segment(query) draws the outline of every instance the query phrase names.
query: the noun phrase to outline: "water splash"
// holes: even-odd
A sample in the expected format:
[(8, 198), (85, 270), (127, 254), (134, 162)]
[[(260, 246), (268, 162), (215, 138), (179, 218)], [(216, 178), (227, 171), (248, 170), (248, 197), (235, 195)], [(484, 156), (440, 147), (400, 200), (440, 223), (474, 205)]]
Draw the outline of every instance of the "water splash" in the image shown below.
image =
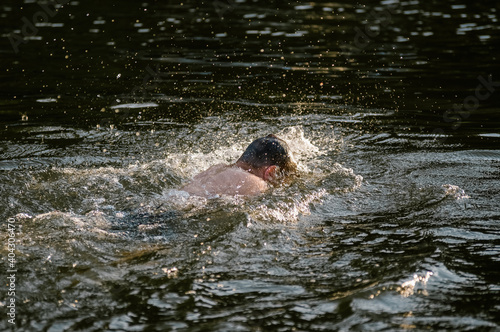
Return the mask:
[(327, 191), (324, 189), (320, 189), (307, 194), (296, 193), (296, 194), (287, 199), (273, 199), (255, 207), (250, 213), (250, 215), (253, 220), (267, 221), (274, 221), (282, 223), (298, 222), (299, 217), (303, 215), (307, 215), (311, 213), (311, 205), (316, 204), (321, 204), (323, 197), (327, 195)]
[(427, 271), (425, 275), (422, 275), (414, 274), (413, 279), (412, 279), (401, 284), (401, 287), (398, 287), (397, 290), (403, 297), (408, 297), (414, 294), (415, 293), (415, 289), (418, 284), (421, 284), (425, 286), (431, 276), (433, 276), (433, 272), (429, 271)]
[[(231, 211), (248, 213), (253, 219), (284, 222), (288, 221), (295, 222), (303, 215), (311, 214), (311, 206), (322, 203), (324, 197), (333, 193), (354, 191), (362, 184), (362, 177), (354, 174), (353, 170), (334, 162), (326, 155), (330, 146), (317, 146), (301, 126), (287, 126), (278, 131), (268, 126), (259, 129), (259, 133), (275, 132), (280, 137), (288, 142), (298, 164), (301, 177), (293, 184), (275, 188), (261, 198), (250, 201), (242, 197), (220, 197), (213, 202), (201, 197), (191, 196), (178, 189), (193, 176), (218, 163), (232, 163), (239, 157), (246, 146), (249, 136), (254, 137), (245, 131), (236, 134), (232, 140), (221, 141), (217, 132), (207, 132), (208, 128), (203, 128), (205, 135), (198, 146), (181, 146), (165, 145), (164, 158), (144, 162), (137, 161), (121, 166), (109, 166), (93, 168), (69, 167), (54, 167), (33, 177), (29, 185), (33, 193), (39, 196), (45, 195), (56, 211), (70, 205), (73, 212), (53, 212), (37, 215), (34, 219), (51, 223), (59, 223), (68, 227), (80, 227), (81, 230), (96, 229), (106, 230), (110, 223), (130, 218), (137, 214), (158, 215), (179, 210), (181, 219), (205, 213), (211, 209), (226, 208)], [(159, 222), (142, 224), (135, 227), (139, 232), (155, 234), (161, 226)], [(211, 127), (217, 119), (210, 119), (203, 126)], [(190, 139), (189, 135), (198, 135), (197, 128), (193, 134), (188, 134), (185, 139)], [(226, 123), (228, 130), (237, 125)], [(98, 217), (103, 220), (101, 225), (95, 223)]]
[[(170, 241), (172, 232), (191, 234), (188, 226), (194, 222), (204, 227), (214, 223), (213, 219), (224, 220), (232, 215), (246, 214), (249, 221), (287, 223), (296, 222), (303, 216), (309, 215), (313, 206), (321, 204), (326, 196), (336, 192), (353, 191), (361, 185), (362, 178), (351, 170), (331, 161), (327, 154), (330, 145), (324, 146), (317, 145), (303, 126), (285, 126), (278, 130), (273, 126), (265, 125), (252, 134), (245, 130), (239, 130), (240, 125), (217, 118), (212, 118), (197, 126), (191, 134), (180, 128), (178, 136), (191, 144), (177, 145), (177, 140), (164, 145), (163, 158), (101, 167), (56, 167), (34, 174), (28, 185), (33, 196), (45, 198), (45, 205), (54, 209), (25, 219), (28, 233), (37, 233), (46, 237), (50, 243), (60, 239), (54, 235), (64, 231), (66, 244), (54, 246), (54, 250), (73, 251), (72, 246), (80, 247), (80, 252), (102, 239), (124, 241), (135, 238), (147, 241)], [(178, 188), (194, 175), (217, 163), (232, 163), (237, 159), (250, 141), (271, 131), (288, 142), (298, 164), (301, 178), (293, 184), (274, 188), (264, 195), (253, 200), (242, 197), (220, 197), (214, 200), (189, 195)], [(236, 132), (222, 135), (233, 139), (221, 140), (215, 124), (223, 122), (227, 130)], [(193, 145), (192, 141), (203, 132), (199, 144)], [(72, 206), (70, 211), (64, 210), (64, 206)], [(50, 252), (51, 257), (58, 257), (54, 252)], [(210, 237), (210, 228), (204, 234)]]
[(294, 126), (283, 129), (276, 135), (281, 138), (287, 142), (291, 150), (294, 157), (301, 167), (304, 168), (304, 163), (308, 160), (313, 158), (324, 153), (308, 139), (305, 136), (303, 128), (300, 126)]
[(467, 195), (464, 190), (459, 187), (455, 185), (447, 184), (445, 184), (441, 186), (443, 188), (445, 192), (445, 196), (448, 196), (453, 198), (458, 201), (471, 198)]

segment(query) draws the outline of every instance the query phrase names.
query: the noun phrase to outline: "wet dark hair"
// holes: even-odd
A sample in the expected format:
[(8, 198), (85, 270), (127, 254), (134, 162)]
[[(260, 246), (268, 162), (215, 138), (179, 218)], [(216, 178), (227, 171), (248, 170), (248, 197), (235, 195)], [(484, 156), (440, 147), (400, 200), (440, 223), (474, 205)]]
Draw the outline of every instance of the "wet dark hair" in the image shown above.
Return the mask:
[(296, 172), (296, 164), (291, 154), (287, 143), (273, 134), (268, 135), (268, 136), (257, 139), (250, 144), (242, 155), (238, 160), (239, 161), (244, 162), (255, 168), (260, 168), (266, 166), (271, 166), (275, 165), (279, 167), (284, 176)]

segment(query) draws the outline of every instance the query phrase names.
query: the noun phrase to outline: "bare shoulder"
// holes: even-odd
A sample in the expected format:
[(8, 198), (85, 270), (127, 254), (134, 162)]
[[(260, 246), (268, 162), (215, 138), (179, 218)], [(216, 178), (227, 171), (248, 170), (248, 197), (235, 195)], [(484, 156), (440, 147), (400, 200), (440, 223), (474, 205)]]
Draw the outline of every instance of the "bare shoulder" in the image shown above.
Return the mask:
[(183, 190), (195, 195), (208, 197), (215, 195), (255, 195), (261, 193), (267, 189), (267, 184), (264, 180), (237, 167), (233, 167), (225, 165), (215, 165), (194, 177), (192, 182), (183, 187)]
[(237, 167), (231, 167), (226, 170), (227, 179), (236, 185), (236, 187), (240, 189), (240, 194), (246, 195), (250, 192), (256, 191), (260, 193), (268, 188), (267, 183), (262, 179), (256, 176)]
[(220, 188), (223, 194), (230, 195), (256, 195), (261, 193), (266, 190), (267, 190), (268, 186), (266, 182), (262, 179), (237, 167), (229, 167), (219, 174), (222, 176), (218, 179), (221, 186)]
[(229, 167), (228, 165), (222, 164), (217, 164), (210, 167), (206, 170), (198, 174), (193, 178), (194, 180), (198, 179), (205, 178), (208, 176), (213, 176), (223, 171)]

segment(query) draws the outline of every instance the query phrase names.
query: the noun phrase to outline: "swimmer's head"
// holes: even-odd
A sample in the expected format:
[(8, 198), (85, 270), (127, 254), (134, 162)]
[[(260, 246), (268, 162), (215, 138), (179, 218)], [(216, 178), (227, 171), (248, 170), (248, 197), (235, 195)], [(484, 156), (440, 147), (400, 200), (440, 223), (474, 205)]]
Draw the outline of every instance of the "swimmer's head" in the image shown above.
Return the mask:
[(254, 172), (253, 173), (267, 181), (271, 180), (279, 175), (283, 176), (287, 176), (295, 173), (297, 166), (295, 161), (286, 142), (271, 133), (270, 135), (258, 139), (252, 142), (238, 160), (236, 165), (247, 165), (251, 167)]

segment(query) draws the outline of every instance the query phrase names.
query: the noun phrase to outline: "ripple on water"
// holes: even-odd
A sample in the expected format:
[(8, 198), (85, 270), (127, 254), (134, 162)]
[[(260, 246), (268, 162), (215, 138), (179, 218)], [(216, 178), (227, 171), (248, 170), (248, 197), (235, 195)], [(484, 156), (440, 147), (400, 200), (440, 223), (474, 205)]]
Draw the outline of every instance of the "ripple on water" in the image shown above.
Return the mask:
[[(142, 158), (129, 158), (112, 164), (92, 166), (67, 162), (47, 168), (15, 171), (17, 175), (3, 178), (11, 190), (23, 182), (24, 195), (15, 195), (6, 203), (19, 206), (24, 213), (14, 216), (23, 231), (19, 238), (19, 265), (29, 268), (26, 272), (31, 284), (21, 284), (29, 301), (45, 308), (43, 318), (55, 326), (71, 307), (89, 318), (97, 310), (104, 315), (95, 324), (119, 329), (178, 328), (244, 328), (258, 319), (269, 329), (299, 324), (331, 329), (388, 328), (427, 325), (424, 308), (440, 307), (451, 313), (462, 313), (460, 305), (484, 297), (494, 300), (479, 272), (495, 261), (497, 235), (491, 231), (492, 220), (470, 223), (460, 217), (464, 214), (457, 202), (476, 199), (458, 180), (454, 166), (466, 157), (479, 163), (496, 162), (495, 153), (470, 151), (459, 154), (433, 152), (418, 154), (391, 150), (403, 141), (390, 141), (388, 135), (362, 135), (338, 129), (333, 116), (315, 115), (270, 118), (250, 125), (220, 117), (208, 118), (189, 126), (178, 126), (154, 132), (154, 137), (128, 135), (118, 130), (86, 136), (86, 145), (122, 137), (119, 143), (144, 154)], [(212, 199), (190, 196), (178, 188), (194, 175), (216, 163), (234, 161), (253, 138), (274, 132), (288, 141), (299, 165), (301, 176), (293, 183), (275, 188), (258, 198), (222, 197)], [(465, 321), (452, 322), (444, 315), (436, 318), (433, 327), (464, 327)], [(464, 315), (476, 327), (492, 327), (488, 321)], [(93, 149), (79, 150), (80, 144), (75, 144), (76, 152), (95, 159)], [(150, 150), (146, 148), (158, 138), (165, 142)], [(477, 297), (466, 291), (467, 287), (477, 289)], [(120, 307), (126, 308), (131, 315), (116, 311)], [(440, 165), (427, 172), (429, 163)], [(474, 256), (478, 267), (469, 266)], [(135, 303), (148, 303), (138, 308)]]

